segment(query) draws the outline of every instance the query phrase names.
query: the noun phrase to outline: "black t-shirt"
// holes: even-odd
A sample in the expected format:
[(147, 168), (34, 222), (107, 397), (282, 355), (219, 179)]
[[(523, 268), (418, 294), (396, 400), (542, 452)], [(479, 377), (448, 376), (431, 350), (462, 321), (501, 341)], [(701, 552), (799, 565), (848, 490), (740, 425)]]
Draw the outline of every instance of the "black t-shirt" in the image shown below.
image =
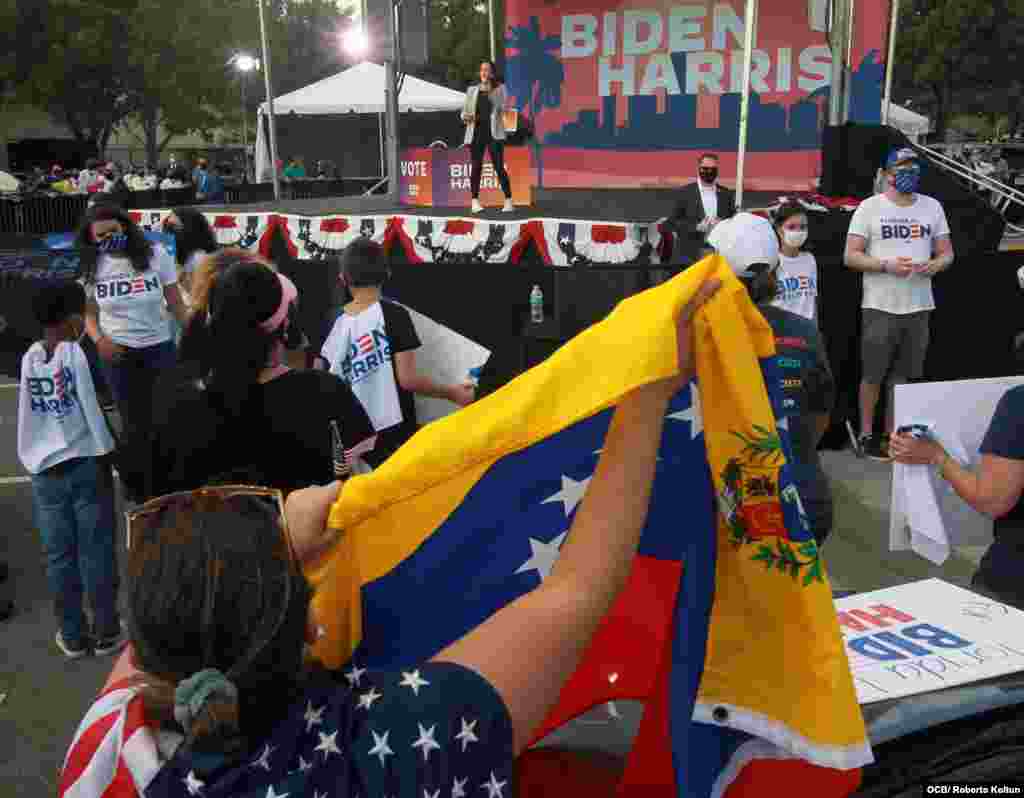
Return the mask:
[(222, 481), (229, 475), (242, 482), (255, 482), (287, 492), (316, 484), (326, 484), (334, 480), (334, 461), (330, 421), (337, 422), (345, 449), (350, 450), (374, 435), (370, 420), (347, 384), (333, 375), (318, 371), (291, 371), (265, 384), (253, 386), (247, 408), (240, 419), (229, 416), (220, 406), (215, 395), (198, 385), (186, 367), (158, 383), (146, 494), (152, 496), (199, 488), (216, 478)]
[(488, 140), (492, 137), (491, 120), (493, 105), (491, 99), (490, 93), (480, 90), (477, 95), (476, 113), (477, 117), (474, 130), (474, 138), (478, 140)]
[(421, 342), (415, 329), (411, 316), (405, 308), (393, 302), (382, 299), (381, 304), (385, 325), (385, 329), (391, 349), (391, 362), (403, 418), (403, 423), (383, 432), (385, 444), (390, 443), (396, 449), (419, 429), (416, 414), (415, 395), (402, 387), (399, 383), (395, 355), (402, 352), (413, 351), (421, 347)]
[[(978, 574), (984, 586), (1000, 593), (1015, 597), (1014, 604), (1024, 607), (1024, 516), (1024, 496), (1005, 516), (995, 520), (993, 529), (995, 540), (983, 557)], [(1008, 390), (1000, 400), (980, 448), (981, 453), (1016, 460), (1024, 460), (1024, 385)]]

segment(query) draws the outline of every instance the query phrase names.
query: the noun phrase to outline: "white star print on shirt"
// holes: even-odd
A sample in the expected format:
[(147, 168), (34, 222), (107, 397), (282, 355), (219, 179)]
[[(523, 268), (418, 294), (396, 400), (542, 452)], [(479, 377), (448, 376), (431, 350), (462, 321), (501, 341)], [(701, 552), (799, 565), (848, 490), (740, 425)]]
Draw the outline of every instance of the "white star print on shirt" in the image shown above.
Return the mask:
[(478, 721), (475, 720), (468, 724), (465, 718), (461, 718), (461, 732), (455, 736), (455, 739), (462, 742), (462, 751), (465, 752), (468, 745), (473, 742), (478, 742), (479, 738), (474, 734), (474, 729)]
[(319, 725), (323, 723), (322, 715), (327, 706), (322, 707), (318, 710), (314, 710), (311, 702), (308, 703), (304, 718), (307, 724), (307, 733), (311, 731), (314, 725)]
[(465, 786), (469, 778), (461, 780), (455, 777), (453, 785), (451, 798), (466, 798)]
[(488, 790), (488, 798), (503, 798), (503, 788), (507, 783), (504, 781), (498, 782), (495, 775), (492, 770), (490, 776), (490, 780), (481, 787)]
[(253, 763), (253, 767), (261, 767), (269, 772), (271, 768), (269, 764), (269, 759), (270, 755), (275, 749), (267, 743), (261, 756)]
[(319, 791), (314, 790), (314, 798), (329, 798), (327, 792), (319, 793)]
[(403, 680), (399, 683), (399, 687), (404, 686), (410, 687), (413, 691), (418, 697), (418, 691), (421, 687), (431, 684), (426, 680), (422, 679), (418, 670), (411, 672), (402, 672)]
[(531, 557), (516, 570), (515, 574), (536, 570), (542, 582), (549, 576), (552, 569), (559, 556), (561, 546), (569, 532), (564, 532), (548, 543), (531, 537), (529, 541), (532, 552)]
[(691, 406), (685, 410), (675, 412), (667, 415), (668, 419), (673, 420), (690, 422), (691, 426), (691, 439), (695, 439), (701, 435), (703, 431), (703, 422), (700, 395), (697, 385), (693, 382), (690, 387), (691, 389)]
[(352, 668), (344, 674), (351, 687), (359, 687), (362, 675), (366, 673), (366, 668), (360, 669), (354, 663)]
[(382, 768), (385, 762), (385, 757), (389, 755), (394, 755), (394, 752), (388, 744), (389, 731), (387, 731), (381, 736), (371, 730), (372, 735), (374, 739), (374, 747), (368, 752), (372, 756), (379, 756)]
[(430, 751), (433, 749), (441, 750), (441, 747), (434, 738), (436, 728), (436, 724), (431, 726), (429, 730), (425, 729), (423, 725), (418, 723), (419, 737), (412, 745), (413, 748), (421, 748), (424, 756), (424, 761), (428, 760)]
[(298, 768), (292, 773), (298, 773), (305, 772), (312, 769), (313, 765), (310, 763), (305, 761), (303, 757), (300, 754)]
[(375, 687), (371, 687), (370, 691), (359, 696), (358, 707), (369, 710), (374, 702), (382, 697), (382, 694), (377, 692)]
[(194, 771), (189, 771), (184, 782), (190, 796), (194, 796), (199, 795), (201, 789), (205, 786), (204, 782), (197, 778)]
[(277, 794), (275, 791), (272, 785), (268, 788), (266, 798), (288, 798), (290, 793)]
[(581, 481), (577, 481), (563, 474), (561, 478), (562, 486), (560, 491), (544, 500), (542, 504), (558, 501), (563, 502), (566, 517), (570, 516), (582, 500), (587, 490), (591, 478), (589, 477)]
[(440, 788), (431, 793), (424, 787), (424, 798), (439, 798), (440, 794)]
[(329, 735), (319, 732), (320, 742), (314, 750), (314, 752), (322, 751), (327, 759), (331, 753), (336, 753), (340, 755), (342, 751), (337, 747), (336, 738), (338, 734), (338, 729), (335, 732)]

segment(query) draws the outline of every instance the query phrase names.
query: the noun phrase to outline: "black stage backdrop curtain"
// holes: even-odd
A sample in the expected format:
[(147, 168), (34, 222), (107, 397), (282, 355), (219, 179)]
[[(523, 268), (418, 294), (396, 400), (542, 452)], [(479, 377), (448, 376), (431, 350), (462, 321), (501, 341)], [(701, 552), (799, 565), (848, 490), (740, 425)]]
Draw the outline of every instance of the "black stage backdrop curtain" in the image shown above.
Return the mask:
[[(286, 162), (293, 157), (302, 157), (308, 176), (314, 178), (316, 162), (322, 159), (333, 162), (340, 175), (351, 177), (380, 176), (381, 165), (380, 130), (377, 114), (352, 114), (305, 116), (286, 114), (277, 115), (278, 157)], [(436, 140), (444, 140), (451, 149), (461, 145), (465, 129), (457, 112), (438, 112), (414, 113), (406, 112), (401, 115), (400, 126), (403, 147), (426, 147)]]

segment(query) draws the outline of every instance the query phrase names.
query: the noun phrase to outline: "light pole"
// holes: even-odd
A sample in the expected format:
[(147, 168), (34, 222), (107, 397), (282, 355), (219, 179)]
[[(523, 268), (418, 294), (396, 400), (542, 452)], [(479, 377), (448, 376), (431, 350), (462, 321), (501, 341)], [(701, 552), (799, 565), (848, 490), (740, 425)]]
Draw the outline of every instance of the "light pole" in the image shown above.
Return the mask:
[(276, 120), (274, 110), (270, 60), (264, 9), (264, 0), (257, 0), (261, 35), (262, 57), (267, 101), (269, 134), (271, 155), (271, 165), (272, 177), (275, 200), (281, 200), (280, 182), (277, 167), (277, 161)]
[(248, 76), (249, 72), (259, 69), (260, 64), (259, 60), (245, 53), (239, 53), (232, 59), (236, 68), (241, 74), (241, 106), (243, 133), (244, 170), (247, 181), (250, 175), (249, 156), (247, 130), (247, 116), (246, 93)]

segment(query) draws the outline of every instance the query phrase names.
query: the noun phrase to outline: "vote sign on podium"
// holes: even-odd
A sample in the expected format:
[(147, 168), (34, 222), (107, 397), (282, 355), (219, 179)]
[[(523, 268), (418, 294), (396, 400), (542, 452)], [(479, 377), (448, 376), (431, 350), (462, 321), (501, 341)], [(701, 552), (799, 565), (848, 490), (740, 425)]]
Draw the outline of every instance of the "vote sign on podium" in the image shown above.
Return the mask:
[[(471, 160), (468, 148), (462, 147), (456, 149), (441, 149), (421, 148), (404, 150), (400, 163), (400, 190), (402, 204), (429, 207), (469, 207), (471, 202)], [(505, 167), (510, 177), (514, 204), (518, 206), (531, 205), (534, 176), (529, 148), (524, 147), (505, 147)], [(505, 199), (488, 154), (484, 161), (481, 180), (480, 200), (486, 206), (500, 206)]]

